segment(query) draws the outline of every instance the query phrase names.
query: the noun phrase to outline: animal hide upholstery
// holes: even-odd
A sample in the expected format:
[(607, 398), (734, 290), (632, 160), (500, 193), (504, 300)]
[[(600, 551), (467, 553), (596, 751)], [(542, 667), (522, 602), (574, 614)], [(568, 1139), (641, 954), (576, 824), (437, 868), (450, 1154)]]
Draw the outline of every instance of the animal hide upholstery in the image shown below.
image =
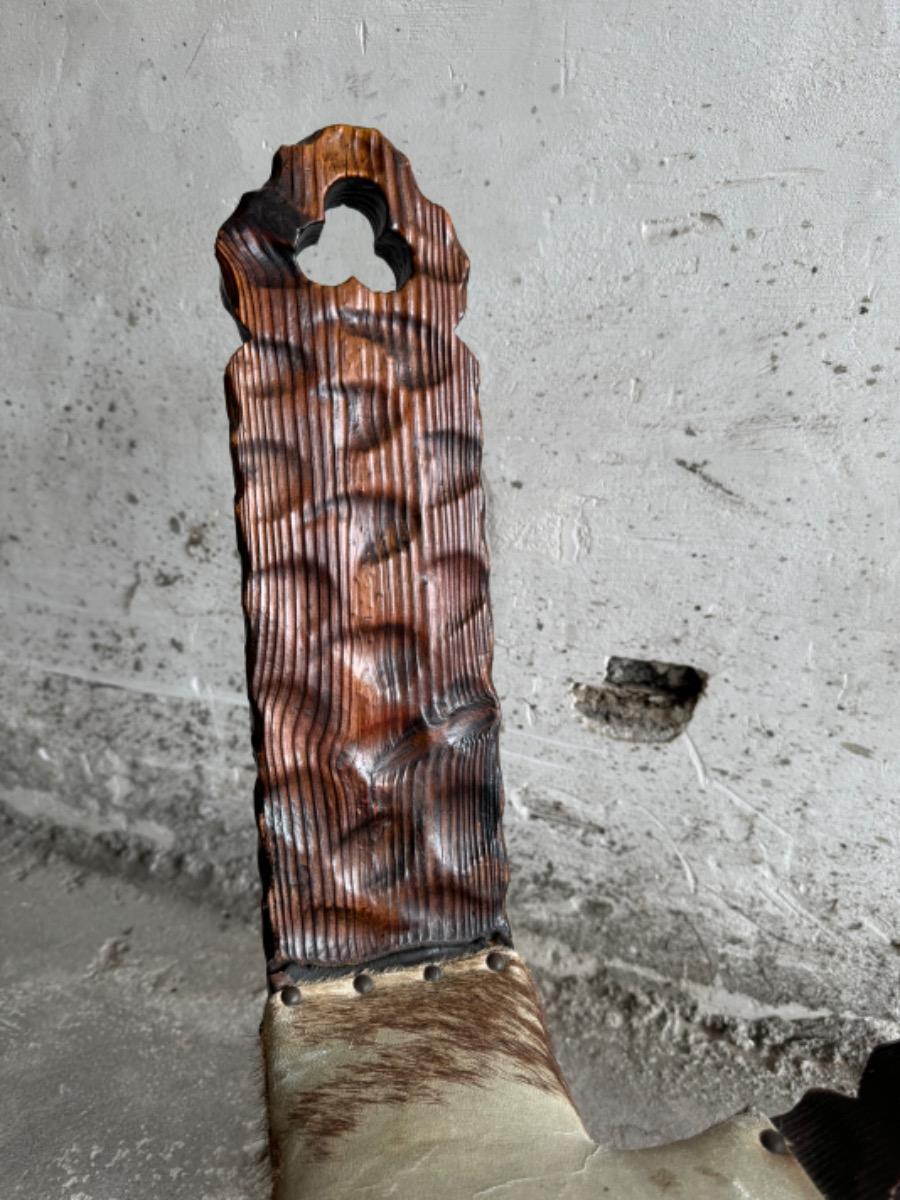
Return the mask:
[(430, 983), (419, 966), (375, 974), (373, 990), (359, 994), (351, 976), (303, 986), (300, 1004), (286, 1006), (277, 994), (268, 1001), (263, 1026), (275, 1200), (381, 1200), (390, 1197), (406, 1200), (503, 1200), (636, 1200), (676, 1196), (699, 1200), (808, 1200), (818, 1194), (792, 1156), (769, 1154), (758, 1137), (771, 1124), (759, 1114), (747, 1113), (688, 1141), (645, 1151), (617, 1152), (600, 1149), (586, 1133), (551, 1051), (535, 984), (520, 958), (509, 952), (502, 972), (489, 969), (484, 953), (444, 964), (442, 978)]

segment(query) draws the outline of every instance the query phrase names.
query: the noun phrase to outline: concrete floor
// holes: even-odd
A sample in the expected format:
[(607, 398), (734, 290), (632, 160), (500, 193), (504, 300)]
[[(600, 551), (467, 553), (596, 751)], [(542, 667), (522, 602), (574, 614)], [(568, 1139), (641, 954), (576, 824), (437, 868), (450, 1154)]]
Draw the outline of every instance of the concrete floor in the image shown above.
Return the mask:
[(254, 1200), (266, 1196), (261, 1083), (255, 1034), (262, 1005), (261, 958), (252, 928), (174, 895), (83, 872), (60, 861), (22, 863), (8, 860), (3, 864), (0, 904), (4, 956), (0, 974), (3, 1120), (0, 1125), (3, 1196), (18, 1200), (181, 1200)]
[[(263, 1200), (267, 1193), (261, 1083), (255, 1031), (263, 1002), (262, 959), (256, 930), (247, 919), (150, 881), (132, 882), (74, 865), (52, 853), (40, 855), (9, 838), (0, 869), (0, 1037), (2, 1041), (0, 1149), (4, 1200)], [(519, 944), (538, 966), (557, 1046), (590, 1129), (598, 1138), (622, 1145), (648, 1144), (689, 1133), (752, 1102), (778, 1112), (811, 1083), (851, 1084), (866, 1041), (822, 1024), (735, 1021), (676, 1010), (657, 994), (629, 992), (618, 982), (568, 970), (565, 959), (526, 935)]]

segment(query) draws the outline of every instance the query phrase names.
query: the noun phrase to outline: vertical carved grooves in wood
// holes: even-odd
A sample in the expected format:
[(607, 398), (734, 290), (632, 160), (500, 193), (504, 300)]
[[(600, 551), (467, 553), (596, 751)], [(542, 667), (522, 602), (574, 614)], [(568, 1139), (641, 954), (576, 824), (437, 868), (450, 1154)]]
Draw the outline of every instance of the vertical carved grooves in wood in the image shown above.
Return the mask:
[[(248, 682), (258, 774), (256, 798), (267, 954), (273, 972), (292, 960), (305, 966), (358, 964), (395, 952), (510, 936), (503, 908), (508, 870), (500, 825), (503, 801), (498, 752), (499, 706), (491, 681), (492, 636), (484, 523), (476, 360), (454, 333), (463, 311), (468, 265), (446, 213), (420, 195), (407, 161), (376, 131), (336, 125), (278, 153), (268, 184), (244, 197), (216, 240), (225, 300), (245, 339), (226, 370), (247, 637)], [(335, 287), (309, 282), (296, 265), (296, 250), (317, 238), (327, 206), (345, 202), (365, 212), (400, 285), (394, 293), (372, 293), (353, 278)]]

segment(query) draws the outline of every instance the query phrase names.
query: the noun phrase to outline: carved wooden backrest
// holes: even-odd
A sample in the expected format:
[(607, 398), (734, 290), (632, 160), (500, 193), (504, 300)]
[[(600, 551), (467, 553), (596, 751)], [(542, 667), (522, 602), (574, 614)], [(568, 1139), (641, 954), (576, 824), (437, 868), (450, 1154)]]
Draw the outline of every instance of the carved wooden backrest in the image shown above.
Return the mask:
[[(407, 160), (376, 131), (336, 125), (278, 153), (269, 182), (244, 197), (216, 241), (226, 301), (245, 337), (226, 374), (247, 629), (248, 679), (258, 771), (257, 801), (269, 970), (276, 983), (285, 971), (359, 964), (399, 952), (424, 952), (509, 939), (504, 903), (508, 871), (500, 825), (503, 799), (498, 752), (499, 704), (491, 681), (492, 635), (484, 522), (476, 360), (454, 331), (464, 307), (468, 264), (446, 212), (420, 195)], [(295, 258), (321, 231), (327, 207), (341, 203), (358, 208), (371, 220), (377, 250), (393, 268), (399, 285), (394, 292), (373, 293), (355, 279), (330, 287), (306, 279)]]

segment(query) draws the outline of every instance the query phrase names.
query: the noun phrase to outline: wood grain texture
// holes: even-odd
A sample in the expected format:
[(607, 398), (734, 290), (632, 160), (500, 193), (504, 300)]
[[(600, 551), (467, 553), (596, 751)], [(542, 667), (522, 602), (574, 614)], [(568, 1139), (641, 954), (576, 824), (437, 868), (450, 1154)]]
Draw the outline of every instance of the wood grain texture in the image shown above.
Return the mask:
[[(503, 798), (498, 752), (499, 705), (491, 680), (492, 636), (485, 537), (476, 360), (454, 332), (464, 309), (468, 264), (446, 212), (421, 196), (406, 159), (378, 131), (335, 125), (277, 153), (271, 177), (260, 190), (246, 194), (216, 240), (225, 300), (245, 339), (225, 371), (247, 636), (248, 684), (258, 776), (256, 796), (266, 949), (271, 974), (289, 965), (334, 967), (367, 962), (388, 954), (509, 938), (504, 903), (508, 871), (500, 824)], [(374, 294), (354, 278), (332, 287), (307, 280), (295, 262), (298, 251), (318, 239), (327, 209), (342, 202), (363, 211), (373, 225), (376, 251), (393, 266), (399, 289)]]

